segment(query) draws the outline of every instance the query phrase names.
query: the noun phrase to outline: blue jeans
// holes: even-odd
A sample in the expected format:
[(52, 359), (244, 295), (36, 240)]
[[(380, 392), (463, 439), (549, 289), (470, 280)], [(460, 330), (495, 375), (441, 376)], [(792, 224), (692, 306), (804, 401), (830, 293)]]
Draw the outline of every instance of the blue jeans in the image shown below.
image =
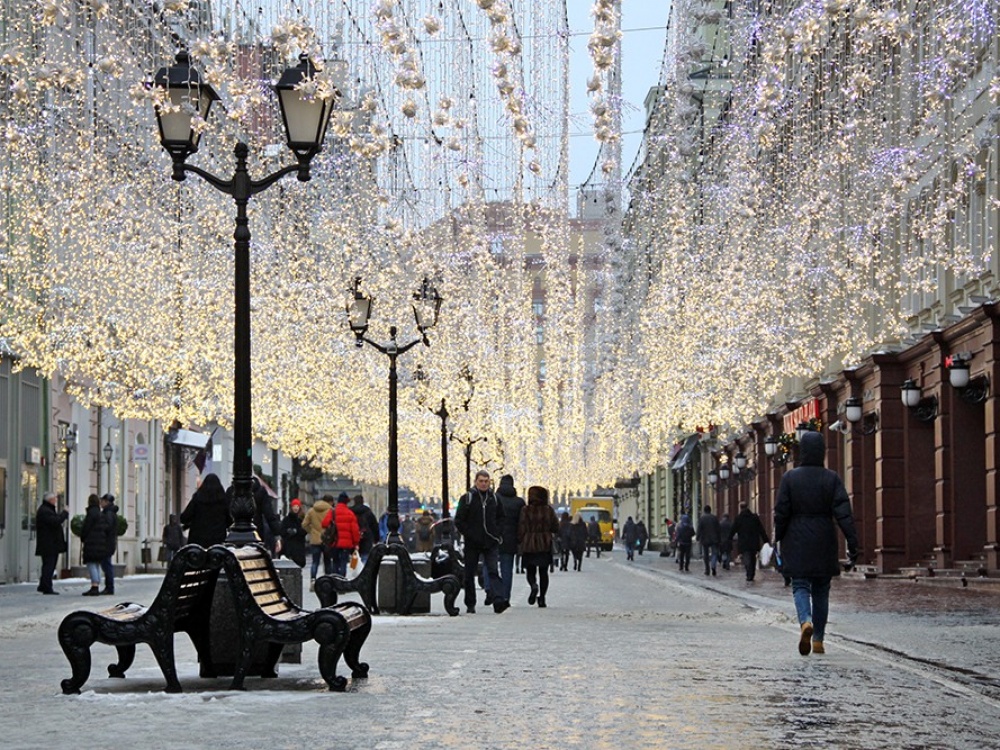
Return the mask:
[(317, 576), (321, 556), (324, 564), (324, 573), (329, 575), (332, 571), (330, 556), (323, 545), (310, 545), (312, 555), (311, 566), (311, 578), (314, 580)]
[(92, 587), (96, 587), (100, 585), (101, 566), (101, 562), (86, 562), (86, 567), (87, 567)]
[(792, 577), (792, 588), (799, 624), (811, 621), (814, 629), (812, 640), (823, 642), (825, 629), (828, 620), (831, 577)]
[(465, 589), (464, 600), (467, 608), (474, 608), (476, 603), (477, 569), (480, 556), (483, 558), (484, 586), (487, 594), (492, 596), (496, 601), (499, 585), (498, 564), (498, 550), (496, 546), (484, 549), (471, 546), (466, 544), (464, 551), (465, 579)]
[(717, 566), (718, 554), (718, 544), (702, 544), (702, 551), (705, 568), (705, 573), (708, 574), (710, 570), (715, 570)]
[(336, 548), (332, 550), (333, 568), (334, 573), (341, 576), (346, 576), (347, 566), (351, 558), (353, 552), (353, 548)]
[(105, 584), (105, 589), (111, 592), (114, 592), (114, 570), (112, 558), (113, 557), (109, 556), (100, 563), (104, 574)]
[(502, 552), (499, 555), (499, 563), (500, 581), (496, 591), (496, 597), (501, 600), (506, 601), (510, 601), (511, 596), (514, 562), (515, 554)]

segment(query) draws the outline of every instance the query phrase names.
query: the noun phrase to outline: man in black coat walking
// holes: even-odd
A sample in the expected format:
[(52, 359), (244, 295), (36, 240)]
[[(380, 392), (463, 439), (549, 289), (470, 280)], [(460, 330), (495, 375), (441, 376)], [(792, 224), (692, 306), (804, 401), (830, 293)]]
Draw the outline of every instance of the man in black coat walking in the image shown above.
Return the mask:
[(728, 535), (728, 542), (731, 546), (733, 537), (737, 537), (737, 548), (740, 553), (746, 576), (748, 582), (754, 581), (758, 554), (762, 542), (768, 543), (768, 536), (759, 516), (751, 510), (746, 502), (740, 502), (740, 511), (732, 525)]
[(67, 551), (67, 546), (63, 526), (69, 515), (67, 509), (57, 510), (57, 495), (53, 492), (46, 492), (36, 514), (35, 524), (37, 537), (35, 554), (41, 558), (42, 564), (40, 578), (37, 591), (49, 595), (59, 594), (53, 588), (53, 577), (59, 555)]
[(857, 536), (848, 495), (841, 479), (834, 471), (825, 468), (825, 442), (820, 432), (806, 432), (800, 442), (800, 466), (782, 475), (774, 511), (776, 544), (781, 543), (782, 572), (791, 578), (794, 600), (800, 625), (799, 652), (803, 657), (810, 653), (825, 654), (824, 636), (829, 610), (829, 594), (832, 577), (840, 575), (839, 551), (836, 530), (838, 525), (846, 540), (849, 560), (853, 566), (859, 555)]
[(699, 519), (696, 532), (697, 539), (701, 545), (704, 563), (705, 575), (717, 575), (717, 564), (721, 534), (719, 519), (711, 512), (711, 507), (706, 505)]
[(455, 526), (464, 539), (465, 592), (464, 596), (467, 612), (471, 614), (475, 612), (478, 561), (482, 556), (487, 596), (492, 599), (494, 611), (500, 614), (510, 606), (508, 601), (499, 597), (498, 555), (501, 536), (500, 525), (504, 517), (504, 508), (490, 488), (490, 477), (488, 472), (481, 470), (474, 477), (474, 486), (460, 498), (455, 515)]
[(354, 497), (351, 508), (357, 519), (361, 536), (359, 547), (359, 556), (362, 563), (366, 563), (372, 548), (380, 539), (379, 525), (378, 520), (370, 507), (365, 504), (363, 495), (358, 494)]

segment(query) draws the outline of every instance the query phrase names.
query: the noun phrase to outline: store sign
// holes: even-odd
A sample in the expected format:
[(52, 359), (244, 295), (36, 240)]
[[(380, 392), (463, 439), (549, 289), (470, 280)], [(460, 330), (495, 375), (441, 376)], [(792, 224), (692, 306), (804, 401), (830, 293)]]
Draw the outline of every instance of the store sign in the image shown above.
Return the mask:
[(148, 463), (150, 458), (150, 446), (147, 444), (138, 444), (134, 446), (133, 445), (132, 454), (133, 461), (137, 463)]
[(803, 422), (807, 423), (814, 418), (819, 418), (820, 414), (819, 409), (819, 403), (816, 399), (812, 399), (804, 403), (788, 414), (783, 419), (783, 432), (788, 433), (794, 433), (799, 424)]

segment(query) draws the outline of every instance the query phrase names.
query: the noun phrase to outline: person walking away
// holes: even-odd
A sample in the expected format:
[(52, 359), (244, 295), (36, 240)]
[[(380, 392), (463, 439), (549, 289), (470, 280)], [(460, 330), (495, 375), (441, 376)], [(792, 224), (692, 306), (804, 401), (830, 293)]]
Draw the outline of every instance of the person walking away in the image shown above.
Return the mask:
[(115, 498), (110, 492), (100, 497), (100, 506), (108, 521), (107, 555), (101, 564), (105, 582), (105, 586), (100, 594), (107, 595), (114, 595), (115, 591), (114, 563), (113, 558), (117, 548), (117, 532), (118, 528), (117, 517), (118, 509), (115, 503)]
[(210, 472), (204, 478), (180, 516), (181, 525), (188, 530), (188, 542), (206, 548), (225, 542), (227, 531), (232, 522), (229, 500), (218, 476)]
[(311, 555), (311, 565), (309, 591), (313, 590), (319, 567), (320, 559), (323, 561), (324, 574), (329, 574), (333, 572), (332, 561), (332, 551), (325, 546), (322, 540), (323, 522), (333, 507), (334, 499), (332, 495), (326, 494), (319, 500), (315, 502), (306, 514), (301, 524), (307, 533), (307, 541)]
[(297, 497), (290, 501), (289, 512), (281, 522), (280, 527), (281, 546), (283, 555), (297, 564), (300, 568), (306, 565), (306, 545), (308, 534), (303, 526), (304, 514), (302, 503)]
[[(542, 486), (530, 486), (528, 492), (528, 501), (526, 507), (521, 511), (518, 524), (518, 540), (521, 550), (522, 564), (530, 590), (528, 601), (529, 606), (537, 603), (540, 608), (546, 608), (546, 599), (549, 583), (549, 568), (552, 562), (552, 548), (553, 536), (560, 530), (555, 512), (549, 503), (549, 492)], [(536, 585), (536, 571), (539, 579)]]
[(676, 543), (675, 534), (676, 524), (669, 518), (665, 518), (664, 521), (666, 532), (667, 543), (664, 549), (660, 551), (660, 556), (670, 557), (674, 555), (676, 551)]
[(784, 574), (792, 578), (792, 591), (800, 627), (798, 650), (802, 656), (825, 653), (824, 638), (829, 610), (829, 594), (832, 578), (840, 574), (836, 530), (838, 526), (845, 537), (850, 565), (854, 564), (859, 556), (858, 540), (848, 494), (838, 474), (825, 468), (825, 442), (821, 433), (811, 431), (804, 434), (800, 442), (800, 465), (784, 474), (780, 483), (774, 512), (775, 526), (775, 543), (780, 545)]
[(636, 536), (637, 534), (636, 547), (639, 555), (642, 555), (646, 545), (649, 539), (649, 535), (646, 527), (642, 519), (636, 520)]
[(380, 539), (379, 522), (371, 508), (365, 504), (363, 495), (358, 494), (353, 499), (352, 510), (356, 515), (361, 535), (361, 541), (359, 545), (359, 554), (362, 564), (366, 563), (372, 548)]
[(572, 546), (571, 529), (572, 525), (570, 516), (568, 512), (564, 511), (561, 515), (559, 523), (559, 530), (558, 534), (560, 543), (559, 547), (560, 551), (560, 571), (568, 571), (568, 564)]
[(711, 511), (711, 507), (706, 505), (699, 519), (696, 536), (701, 546), (706, 576), (716, 574), (719, 544), (721, 538), (720, 527), (718, 519)]
[(502, 539), (500, 525), (504, 517), (504, 509), (490, 486), (490, 476), (484, 469), (475, 474), (473, 487), (459, 499), (455, 515), (455, 527), (464, 537), (465, 601), (468, 614), (475, 613), (477, 568), (482, 557), (484, 572), (484, 581), (487, 597), (491, 598), (495, 612), (499, 614), (509, 607), (509, 600), (500, 598), (498, 564), (499, 546)]
[(570, 535), (571, 543), (570, 547), (574, 560), (574, 571), (578, 572), (582, 570), (582, 561), (585, 549), (588, 543), (588, 530), (581, 513), (577, 510), (570, 525)]
[(596, 551), (596, 557), (600, 559), (601, 553), (601, 547), (602, 537), (599, 524), (595, 516), (591, 516), (587, 526), (587, 549), (586, 556), (590, 558), (590, 547), (593, 546)]
[(323, 520), (322, 524), (324, 528), (331, 523), (335, 523), (337, 528), (337, 540), (332, 555), (334, 573), (341, 576), (346, 576), (347, 566), (354, 551), (356, 551), (360, 542), (360, 530), (358, 525), (357, 518), (348, 506), (349, 498), (347, 494), (342, 492), (338, 497), (335, 505)]
[(740, 502), (740, 511), (731, 527), (728, 537), (730, 548), (734, 535), (737, 540), (736, 544), (744, 567), (747, 582), (752, 582), (755, 577), (757, 558), (762, 542), (769, 543), (768, 536), (759, 516), (749, 509), (748, 503)]
[(91, 494), (88, 498), (88, 505), (81, 532), (81, 538), (83, 545), (83, 560), (87, 567), (91, 585), (89, 590), (83, 592), (83, 596), (95, 596), (100, 595), (100, 587), (101, 565), (107, 556), (108, 536), (109, 529), (107, 516), (103, 512), (100, 506), (100, 498), (95, 494)]
[(677, 560), (680, 571), (689, 572), (692, 545), (695, 534), (695, 530), (691, 522), (690, 516), (683, 513), (675, 529), (675, 536), (677, 552)]
[(502, 540), (499, 547), (499, 579), (500, 599), (510, 602), (515, 562), (519, 546), (519, 521), (525, 507), (525, 500), (517, 495), (512, 474), (501, 476), (496, 492), (497, 498), (503, 509), (503, 517), (500, 526)]
[(626, 521), (622, 529), (622, 542), (626, 549), (627, 557), (627, 561), (633, 561), (637, 538), (636, 525), (631, 516), (628, 516)]
[(58, 595), (53, 586), (53, 580), (59, 555), (68, 551), (63, 525), (69, 516), (68, 509), (57, 510), (58, 497), (56, 492), (45, 492), (36, 514), (35, 522), (36, 536), (36, 546), (35, 555), (41, 557), (41, 571), (37, 592), (48, 595)]
[(164, 560), (168, 566), (179, 549), (185, 545), (185, 536), (177, 514), (170, 514), (168, 523), (163, 528), (161, 539), (161, 543), (165, 551)]
[(430, 511), (425, 509), (415, 522), (415, 537), (416, 551), (427, 553), (432, 552), (434, 543), (433, 538), (433, 529), (434, 519)]
[(719, 523), (720, 527), (720, 538), (719, 555), (720, 561), (724, 570), (729, 570), (733, 546), (732, 539), (732, 522), (729, 517), (728, 513), (723, 513)]

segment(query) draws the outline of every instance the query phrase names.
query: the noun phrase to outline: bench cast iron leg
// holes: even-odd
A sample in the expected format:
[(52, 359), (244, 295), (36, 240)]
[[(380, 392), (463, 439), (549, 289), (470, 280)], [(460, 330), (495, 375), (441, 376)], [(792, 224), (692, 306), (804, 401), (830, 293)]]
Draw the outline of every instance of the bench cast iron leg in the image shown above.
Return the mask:
[(110, 678), (125, 678), (125, 673), (134, 661), (135, 653), (135, 644), (116, 645), (118, 656), (118, 662), (108, 666), (108, 673)]
[(370, 622), (364, 627), (352, 630), (346, 647), (344, 651), (344, 661), (352, 668), (352, 678), (368, 678), (369, 665), (359, 660), (361, 649), (365, 642), (371, 630)]
[(177, 676), (175, 663), (173, 643), (173, 638), (169, 637), (158, 643), (151, 643), (151, 648), (166, 682), (166, 692), (171, 693), (181, 693), (182, 689)]
[(61, 688), (64, 694), (78, 694), (82, 685), (86, 682), (89, 677), (91, 666), (90, 646), (94, 643), (96, 634), (92, 625), (87, 620), (64, 620), (58, 631), (58, 640), (70, 664), (72, 672), (72, 677), (61, 681)]

